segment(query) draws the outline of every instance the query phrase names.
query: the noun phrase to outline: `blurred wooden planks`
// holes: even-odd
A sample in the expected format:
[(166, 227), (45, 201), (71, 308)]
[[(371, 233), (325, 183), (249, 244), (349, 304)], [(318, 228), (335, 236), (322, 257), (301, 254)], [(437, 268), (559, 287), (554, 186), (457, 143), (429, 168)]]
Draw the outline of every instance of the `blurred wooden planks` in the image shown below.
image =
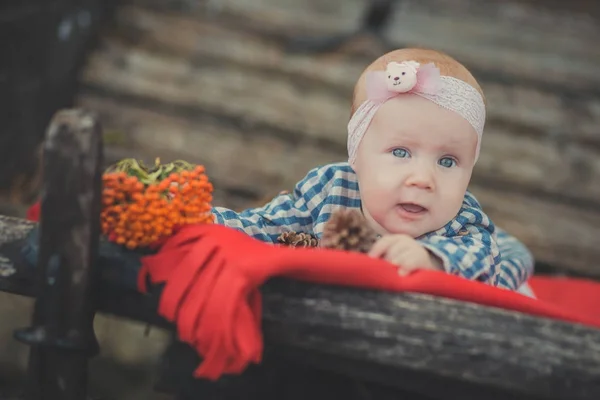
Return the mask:
[[(269, 0), (218, 1), (222, 8), (216, 13), (208, 14), (199, 1), (162, 2), (147, 0), (135, 0), (120, 8), (114, 25), (106, 32), (101, 46), (90, 58), (83, 75), (79, 104), (101, 111), (108, 129), (124, 131), (125, 142), (111, 151), (120, 156), (187, 158), (205, 164), (219, 189), (215, 201), (233, 207), (248, 206), (258, 198), (289, 188), (313, 166), (345, 159), (346, 130), (352, 87), (361, 71), (375, 55), (364, 50), (320, 56), (286, 54), (281, 43), (298, 32), (321, 34), (353, 29), (364, 4), (359, 0), (336, 1), (327, 3)], [(404, 44), (420, 44), (445, 49), (478, 72), (489, 102), (489, 116), (481, 158), (477, 166), (472, 188), (496, 222), (526, 242), (538, 260), (571, 271), (600, 276), (598, 239), (600, 227), (600, 78), (591, 73), (600, 60), (600, 52), (593, 39), (600, 31), (588, 18), (546, 11), (526, 12), (528, 6), (507, 1), (483, 5), (466, 0), (447, 2), (430, 0), (405, 2), (397, 10), (389, 35)]]
[[(215, 202), (233, 207), (243, 206), (245, 202), (230, 198), (232, 193), (245, 194), (247, 206), (262, 196), (275, 193), (283, 189), (290, 189), (296, 180), (301, 178), (310, 167), (338, 160), (344, 156), (302, 142), (288, 143), (250, 128), (242, 133), (238, 128), (224, 126), (216, 120), (203, 116), (192, 118), (165, 113), (158, 109), (135, 106), (126, 101), (118, 101), (99, 95), (86, 94), (81, 97), (81, 105), (98, 111), (106, 122), (106, 129), (123, 129), (127, 135), (127, 143), (123, 144), (118, 156), (147, 158), (156, 154), (171, 159), (178, 157), (203, 163), (216, 187), (221, 191), (215, 194)], [(597, 239), (600, 235), (600, 213), (578, 209), (519, 193), (473, 184), (472, 189), (496, 223), (522, 239), (535, 254), (538, 260), (575, 273), (600, 277), (600, 268), (594, 267), (600, 255)], [(107, 153), (112, 154), (109, 146)]]
[[(599, 91), (600, 76), (595, 72), (600, 50), (595, 43), (600, 31), (596, 20), (589, 15), (552, 9), (539, 2), (535, 5), (520, 1), (436, 0), (399, 0), (386, 36), (397, 46), (430, 46), (450, 53), (473, 68), (487, 74), (516, 78), (545, 86), (564, 85), (564, 90)], [(160, 0), (130, 0), (131, 3), (155, 9), (163, 13), (170, 11), (182, 11), (187, 16), (203, 18), (212, 10), (213, 21), (234, 22), (228, 27), (266, 34), (280, 38), (299, 33), (309, 34), (337, 33), (354, 30), (358, 24), (368, 0), (339, 0), (324, 2), (317, 0), (220, 0), (216, 2), (206, 2), (195, 0), (183, 0), (168, 2)]]

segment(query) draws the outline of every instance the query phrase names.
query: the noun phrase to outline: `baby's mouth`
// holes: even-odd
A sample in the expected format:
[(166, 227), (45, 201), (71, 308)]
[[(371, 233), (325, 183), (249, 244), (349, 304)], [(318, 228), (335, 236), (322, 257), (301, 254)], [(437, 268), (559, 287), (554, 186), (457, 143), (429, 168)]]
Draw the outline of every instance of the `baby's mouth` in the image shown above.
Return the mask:
[(426, 213), (427, 209), (417, 204), (411, 203), (400, 203), (399, 206), (401, 208), (408, 213), (417, 214)]

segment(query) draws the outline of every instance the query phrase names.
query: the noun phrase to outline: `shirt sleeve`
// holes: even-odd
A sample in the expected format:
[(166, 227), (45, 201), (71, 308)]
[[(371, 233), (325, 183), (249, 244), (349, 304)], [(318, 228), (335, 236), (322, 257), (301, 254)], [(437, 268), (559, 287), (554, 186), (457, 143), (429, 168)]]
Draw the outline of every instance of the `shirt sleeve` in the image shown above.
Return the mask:
[(238, 212), (222, 207), (213, 207), (212, 212), (215, 217), (215, 223), (237, 229), (259, 240), (272, 243), (276, 242), (278, 236), (287, 231), (303, 232), (308, 233), (312, 232), (313, 224), (318, 216), (321, 205), (325, 199), (330, 179), (322, 167), (312, 169), (294, 188), (293, 192), (280, 194), (263, 207), (253, 208)]
[[(496, 229), (493, 223), (481, 209), (478, 202), (472, 195), (468, 195), (457, 217), (443, 228), (420, 240), (424, 247), (440, 259), (446, 272), (463, 277), (467, 279), (480, 281), (498, 287), (510, 290), (516, 290), (528, 277), (527, 259), (521, 258), (504, 258), (500, 250)], [(503, 231), (503, 243), (507, 244), (506, 235)]]
[(529, 249), (519, 240), (505, 231), (497, 227), (496, 230), (498, 247), (500, 251), (502, 260), (501, 265), (502, 270), (507, 274), (516, 277), (519, 287), (523, 286), (529, 278), (533, 275), (535, 266), (535, 261), (533, 256)]

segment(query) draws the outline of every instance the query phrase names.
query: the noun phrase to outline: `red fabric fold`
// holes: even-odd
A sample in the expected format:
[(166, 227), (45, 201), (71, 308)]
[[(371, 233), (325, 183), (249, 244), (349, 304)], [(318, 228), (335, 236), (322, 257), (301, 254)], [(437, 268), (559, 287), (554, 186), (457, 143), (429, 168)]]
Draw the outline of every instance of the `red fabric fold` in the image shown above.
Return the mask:
[[(165, 283), (158, 310), (159, 314), (176, 325), (180, 339), (194, 347), (204, 359), (195, 372), (195, 376), (214, 380), (225, 374), (241, 373), (250, 363), (260, 363), (263, 347), (261, 324), (261, 299), (259, 288), (267, 279), (278, 276), (313, 282), (382, 290), (419, 292), (583, 324), (600, 328), (600, 316), (596, 310), (581, 310), (569, 308), (568, 304), (562, 304), (536, 299), (436, 271), (418, 271), (406, 277), (399, 276), (396, 267), (383, 260), (371, 258), (363, 254), (311, 248), (286, 248), (263, 243), (233, 229), (217, 225), (197, 225), (184, 227), (165, 243), (158, 253), (142, 258), (142, 270), (139, 277), (140, 290), (145, 291), (145, 282)], [(542, 280), (534, 281), (534, 290), (544, 290)], [(547, 291), (553, 285), (545, 281)], [(596, 292), (600, 285), (594, 283)]]
[(546, 303), (578, 315), (585, 315), (594, 318), (600, 318), (600, 283), (596, 281), (568, 277), (552, 276), (534, 276), (528, 280), (530, 286), (539, 300)]
[(39, 221), (41, 210), (41, 204), (38, 200), (38, 202), (36, 202), (27, 209), (26, 214), (26, 219), (30, 221), (37, 222)]

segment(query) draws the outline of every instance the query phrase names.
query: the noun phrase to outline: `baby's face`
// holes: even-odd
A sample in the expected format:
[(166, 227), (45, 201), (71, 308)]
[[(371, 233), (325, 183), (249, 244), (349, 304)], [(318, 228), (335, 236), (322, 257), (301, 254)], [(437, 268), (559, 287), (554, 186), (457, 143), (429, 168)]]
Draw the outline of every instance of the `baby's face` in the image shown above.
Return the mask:
[(460, 116), (416, 95), (405, 95), (388, 101), (379, 109), (359, 146), (354, 166), (359, 182), (363, 211), (370, 224), (381, 234), (391, 234), (404, 233), (416, 238), (428, 232), (439, 229), (455, 217), (460, 209), (474, 166), (477, 141), (477, 134), (469, 123)]

